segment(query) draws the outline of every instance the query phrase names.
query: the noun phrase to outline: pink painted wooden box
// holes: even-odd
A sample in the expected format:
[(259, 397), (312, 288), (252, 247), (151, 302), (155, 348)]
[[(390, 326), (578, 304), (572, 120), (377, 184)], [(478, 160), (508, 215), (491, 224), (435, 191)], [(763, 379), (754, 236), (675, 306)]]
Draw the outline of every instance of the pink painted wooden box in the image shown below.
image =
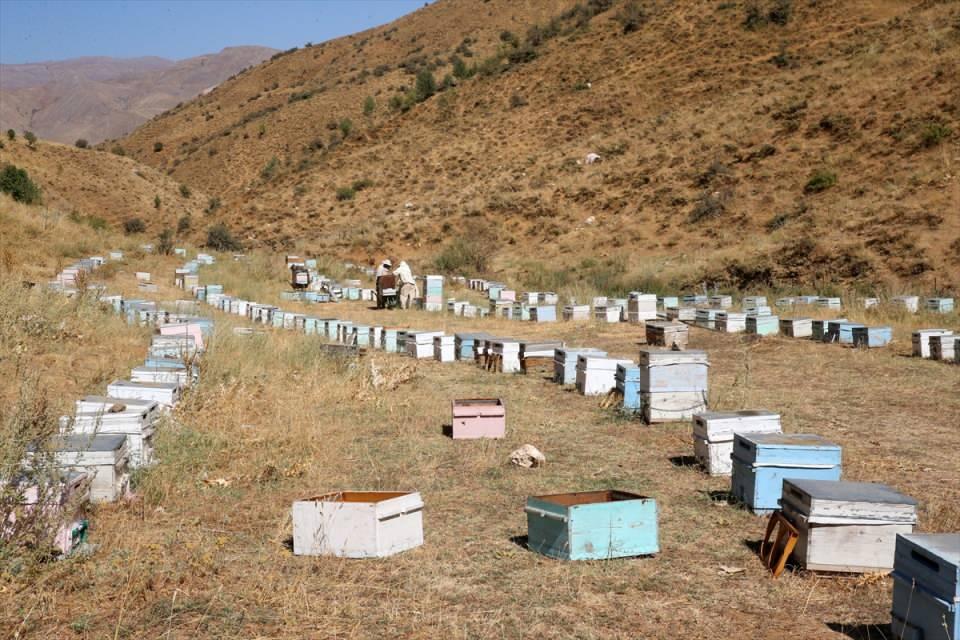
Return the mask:
[(457, 439), (500, 438), (505, 437), (505, 406), (503, 400), (498, 398), (489, 399), (460, 399), (452, 401), (452, 438)]

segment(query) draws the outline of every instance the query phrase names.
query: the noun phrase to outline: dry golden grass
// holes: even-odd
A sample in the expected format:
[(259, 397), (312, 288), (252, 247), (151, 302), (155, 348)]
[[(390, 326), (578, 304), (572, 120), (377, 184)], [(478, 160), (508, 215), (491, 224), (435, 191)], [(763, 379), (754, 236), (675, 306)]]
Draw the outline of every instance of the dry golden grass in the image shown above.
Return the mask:
[[(723, 501), (729, 480), (707, 477), (688, 462), (692, 452), (689, 424), (642, 426), (536, 374), (511, 376), (488, 373), (466, 363), (415, 362), (389, 353), (369, 355), (388, 374), (412, 366), (395, 391), (377, 393), (370, 387), (368, 361), (344, 362), (321, 355), (315, 338), (272, 330), (260, 337), (239, 338), (230, 329), (243, 321), (217, 313), (217, 334), (200, 382), (161, 431), (157, 450), (161, 463), (139, 479), (139, 498), (130, 504), (99, 506), (92, 517), (92, 541), (100, 546), (95, 556), (50, 565), (36, 581), (7, 577), (0, 591), (0, 625), (25, 637), (381, 637), (712, 638), (733, 637), (889, 637), (889, 579), (831, 578), (800, 572), (770, 580), (749, 544), (761, 537), (765, 521)], [(786, 432), (817, 432), (843, 445), (845, 479), (886, 482), (920, 500), (920, 531), (956, 531), (960, 526), (955, 426), (960, 423), (960, 368), (906, 357), (906, 328), (926, 319), (898, 323), (898, 342), (890, 349), (865, 351), (782, 338), (755, 340), (692, 328), (690, 346), (709, 351), (712, 408), (764, 408), (782, 412)], [(658, 499), (662, 553), (650, 558), (578, 563), (550, 561), (517, 544), (526, 531), (522, 504), (527, 495), (608, 487), (633, 490)], [(293, 557), (288, 546), (290, 502), (322, 491), (347, 488), (420, 490), (425, 500), (425, 546), (386, 560), (364, 561)], [(450, 331), (470, 328), (523, 337), (556, 336), (574, 344), (605, 347), (615, 354), (635, 357), (639, 332), (635, 326), (560, 323), (555, 325), (458, 319), (444, 314), (372, 311), (363, 303), (305, 307), (311, 314)], [(441, 435), (452, 398), (496, 395), (506, 399), (509, 427), (504, 441), (455, 442)], [(277, 262), (254, 256), (251, 267), (223, 262), (203, 273), (204, 281), (249, 287), (248, 293), (268, 303), (283, 285)], [(538, 446), (549, 459), (545, 468), (529, 471), (509, 466), (506, 455), (524, 442)], [(174, 260), (156, 257), (153, 271), (172, 270)], [(115, 277), (117, 285), (128, 286), (133, 273)], [(745, 569), (726, 576), (720, 565)], [(958, 326), (956, 315), (936, 321)], [(253, 283), (248, 267), (264, 278)]]

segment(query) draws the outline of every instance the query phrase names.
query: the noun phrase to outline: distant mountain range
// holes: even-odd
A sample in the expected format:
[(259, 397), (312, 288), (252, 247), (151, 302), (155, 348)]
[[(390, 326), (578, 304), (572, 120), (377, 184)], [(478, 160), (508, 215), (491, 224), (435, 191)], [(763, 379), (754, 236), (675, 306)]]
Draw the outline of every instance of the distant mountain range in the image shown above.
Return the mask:
[(154, 116), (217, 85), (247, 67), (258, 64), (275, 53), (274, 49), (255, 46), (228, 47), (219, 52), (176, 61), (155, 57), (122, 59), (106, 57), (85, 57), (61, 61), (0, 65), (0, 129), (30, 130), (41, 138), (67, 143), (83, 138), (92, 144), (126, 134)]

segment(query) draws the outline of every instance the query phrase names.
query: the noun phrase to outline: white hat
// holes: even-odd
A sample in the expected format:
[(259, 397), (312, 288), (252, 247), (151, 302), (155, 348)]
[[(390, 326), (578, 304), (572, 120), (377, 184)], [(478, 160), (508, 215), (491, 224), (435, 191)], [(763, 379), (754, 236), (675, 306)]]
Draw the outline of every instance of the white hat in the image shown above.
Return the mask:
[(382, 264), (388, 266), (392, 266), (392, 262), (388, 259), (385, 259)]

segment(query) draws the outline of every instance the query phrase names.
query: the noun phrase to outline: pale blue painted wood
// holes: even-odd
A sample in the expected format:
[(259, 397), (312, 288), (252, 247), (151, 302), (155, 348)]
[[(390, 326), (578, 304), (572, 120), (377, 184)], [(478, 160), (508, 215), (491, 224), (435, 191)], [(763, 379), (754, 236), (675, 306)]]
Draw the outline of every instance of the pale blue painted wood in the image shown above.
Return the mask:
[(674, 351), (663, 349), (656, 349), (649, 348), (640, 350), (639, 356), (640, 378), (640, 389), (644, 392), (675, 392), (706, 391), (708, 387), (708, 366), (706, 352), (698, 350)]
[(752, 511), (759, 514), (769, 513), (778, 509), (785, 479), (814, 480), (839, 480), (841, 475), (841, 466), (837, 465), (823, 468), (815, 467), (783, 466), (761, 466), (746, 464), (735, 455), (732, 459), (731, 492), (734, 498), (745, 505)]
[(865, 327), (865, 324), (843, 321), (829, 321), (827, 324), (827, 330), (824, 339), (827, 342), (834, 342), (842, 344), (853, 344), (853, 330), (857, 327)]
[(656, 500), (639, 496), (632, 499), (614, 500), (564, 506), (550, 501), (550, 496), (527, 498), (528, 544), (530, 549), (547, 556), (567, 560), (594, 560), (655, 554), (659, 552)]
[(854, 327), (852, 331), (853, 346), (873, 348), (886, 346), (892, 341), (892, 329), (889, 327)]
[(640, 367), (633, 365), (628, 365), (618, 364), (615, 378), (617, 391), (622, 394), (622, 410), (629, 412), (635, 412), (641, 410), (640, 393)]
[(658, 298), (658, 304), (662, 309), (666, 309), (668, 307), (675, 307), (679, 306), (679, 298), (675, 296), (663, 296)]
[(748, 315), (746, 318), (746, 329), (747, 333), (764, 336), (767, 335), (775, 335), (779, 334), (779, 317), (774, 315), (762, 315), (754, 316)]

